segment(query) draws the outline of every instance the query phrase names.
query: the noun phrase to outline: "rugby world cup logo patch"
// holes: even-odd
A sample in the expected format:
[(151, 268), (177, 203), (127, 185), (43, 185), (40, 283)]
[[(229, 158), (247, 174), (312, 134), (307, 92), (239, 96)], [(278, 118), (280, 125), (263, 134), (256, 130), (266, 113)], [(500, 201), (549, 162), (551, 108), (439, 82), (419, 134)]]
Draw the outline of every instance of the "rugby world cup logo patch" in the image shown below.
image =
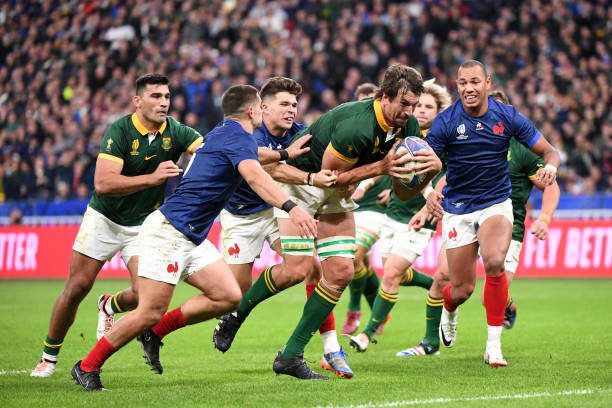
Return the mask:
[(464, 140), (468, 138), (469, 137), (465, 134), (466, 128), (465, 124), (462, 123), (460, 126), (458, 126), (456, 130), (457, 130), (458, 136), (455, 138), (458, 140)]

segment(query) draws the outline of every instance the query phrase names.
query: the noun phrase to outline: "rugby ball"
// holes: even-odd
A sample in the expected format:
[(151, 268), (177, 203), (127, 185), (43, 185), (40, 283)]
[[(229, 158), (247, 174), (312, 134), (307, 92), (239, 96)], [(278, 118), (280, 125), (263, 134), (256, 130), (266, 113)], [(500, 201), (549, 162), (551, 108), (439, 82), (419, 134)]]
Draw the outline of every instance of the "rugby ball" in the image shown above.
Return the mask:
[[(401, 184), (405, 188), (413, 190), (414, 189), (419, 189), (427, 176), (427, 172), (417, 176), (415, 173), (414, 168), (418, 163), (411, 161), (404, 164), (408, 178), (402, 179), (396, 178), (397, 182)], [(428, 146), (421, 138), (410, 136), (403, 139), (398, 146), (396, 150), (398, 152), (406, 151), (408, 155), (413, 156), (416, 151), (423, 150), (428, 150)]]

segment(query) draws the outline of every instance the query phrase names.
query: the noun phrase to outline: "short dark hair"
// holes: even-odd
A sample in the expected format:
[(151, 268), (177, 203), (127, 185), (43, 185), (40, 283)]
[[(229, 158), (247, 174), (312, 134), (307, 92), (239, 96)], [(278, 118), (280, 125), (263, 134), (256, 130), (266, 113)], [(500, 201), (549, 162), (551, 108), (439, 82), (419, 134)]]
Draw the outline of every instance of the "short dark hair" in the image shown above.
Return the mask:
[(408, 91), (410, 91), (419, 96), (423, 91), (423, 82), (421, 74), (415, 69), (399, 63), (395, 63), (388, 68), (386, 70), (381, 84), (375, 95), (376, 98), (382, 98), (383, 94), (388, 96), (390, 99), (394, 99), (401, 90), (402, 95)]
[(458, 71), (462, 69), (463, 68), (469, 68), (475, 66), (479, 66), (482, 70), (486, 78), (488, 77), (488, 73), (486, 68), (484, 64), (479, 61), (475, 60), (467, 60), (462, 63), (458, 69)]
[(268, 97), (274, 96), (278, 93), (283, 92), (287, 92), (298, 97), (302, 92), (302, 87), (299, 83), (292, 79), (284, 77), (276, 76), (270, 78), (265, 82), (261, 88), (260, 92), (260, 96), (262, 100)]
[(152, 85), (169, 85), (169, 80), (167, 76), (155, 73), (148, 73), (150, 74), (145, 74), (137, 78), (135, 84), (136, 90), (136, 94), (140, 95), (147, 85), (151, 84)]
[(222, 95), (221, 102), (222, 109), (225, 117), (233, 117), (240, 116), (245, 112), (248, 107), (253, 105), (257, 101), (258, 95), (258, 90), (254, 87), (250, 85), (236, 85), (227, 89)]
[(510, 100), (509, 98), (503, 91), (499, 90), (494, 90), (489, 93), (489, 96), (493, 98), (501, 101), (505, 104), (510, 105)]
[(371, 83), (363, 83), (358, 86), (355, 91), (355, 100), (359, 100), (362, 95), (368, 95), (375, 94), (377, 90), (377, 86), (375, 84)]

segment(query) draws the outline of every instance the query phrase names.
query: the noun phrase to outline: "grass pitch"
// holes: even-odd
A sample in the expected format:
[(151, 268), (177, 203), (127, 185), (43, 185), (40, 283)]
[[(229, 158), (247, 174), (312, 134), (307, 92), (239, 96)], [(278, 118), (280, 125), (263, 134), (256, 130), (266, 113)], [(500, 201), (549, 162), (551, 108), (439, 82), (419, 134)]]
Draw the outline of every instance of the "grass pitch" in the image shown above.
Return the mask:
[[(144, 363), (139, 344), (133, 341), (118, 352), (105, 364), (100, 378), (111, 393), (87, 393), (70, 378), (70, 370), (76, 361), (83, 358), (96, 342), (97, 298), (103, 292), (115, 292), (126, 285), (128, 281), (99, 281), (81, 306), (75, 322), (65, 340), (55, 375), (46, 379), (28, 377), (40, 357), (52, 306), (63, 285), (60, 281), (0, 281), (0, 407), (169, 407), (269, 407), (360, 406), (364, 407), (429, 406), (546, 406), (589, 407), (612, 406), (612, 299), (612, 280), (515, 280), (511, 291), (518, 307), (518, 319), (514, 330), (504, 330), (502, 346), (509, 367), (493, 369), (482, 362), (486, 336), (486, 318), (479, 299), (482, 288), (480, 280), (472, 298), (460, 308), (457, 344), (451, 349), (443, 349), (441, 355), (405, 358), (395, 357), (396, 351), (418, 344), (424, 333), (425, 290), (418, 288), (400, 288), (400, 298), (384, 331), (366, 353), (356, 353), (348, 347), (348, 338), (341, 337), (340, 342), (349, 354), (348, 360), (356, 376), (348, 381), (330, 376), (330, 381), (300, 381), (291, 377), (274, 375), (271, 363), (295, 327), (305, 301), (305, 288), (299, 285), (268, 300), (255, 309), (238, 334), (231, 349), (224, 355), (213, 348), (212, 335), (216, 320), (188, 327), (166, 336), (160, 358), (164, 368), (163, 376), (153, 374)], [(317, 334), (306, 348), (305, 359), (318, 373), (322, 346)], [(197, 292), (182, 282), (176, 289), (172, 309)], [(340, 332), (348, 302), (348, 292), (336, 308), (336, 324)], [(363, 299), (361, 329), (365, 328), (369, 308)]]

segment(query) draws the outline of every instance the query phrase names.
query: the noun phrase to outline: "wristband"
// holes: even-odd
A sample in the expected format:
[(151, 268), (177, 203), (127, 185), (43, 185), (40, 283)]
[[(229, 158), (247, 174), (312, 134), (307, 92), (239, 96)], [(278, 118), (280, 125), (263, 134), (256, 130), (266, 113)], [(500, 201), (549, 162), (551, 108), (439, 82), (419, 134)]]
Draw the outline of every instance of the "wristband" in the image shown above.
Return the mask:
[(282, 204), (281, 209), (286, 212), (289, 213), (293, 208), (297, 206), (297, 204), (290, 199), (288, 200)]
[(361, 189), (365, 191), (372, 185), (376, 183), (374, 181), (371, 177), (370, 179), (368, 179), (361, 181), (357, 187), (359, 189)]
[(430, 185), (429, 185), (424, 189), (426, 190), (422, 191), (422, 195), (426, 200), (430, 193), (435, 191), (433, 187)]
[(551, 220), (551, 216), (548, 215), (543, 213), (540, 213), (538, 220), (544, 222), (547, 226), (550, 224)]
[(284, 161), (288, 159), (289, 157), (289, 153), (285, 150), (278, 150), (280, 157), (279, 161)]
[(549, 170), (550, 171), (554, 174), (558, 173), (557, 172), (557, 167), (551, 164), (546, 164), (544, 168), (545, 170)]

